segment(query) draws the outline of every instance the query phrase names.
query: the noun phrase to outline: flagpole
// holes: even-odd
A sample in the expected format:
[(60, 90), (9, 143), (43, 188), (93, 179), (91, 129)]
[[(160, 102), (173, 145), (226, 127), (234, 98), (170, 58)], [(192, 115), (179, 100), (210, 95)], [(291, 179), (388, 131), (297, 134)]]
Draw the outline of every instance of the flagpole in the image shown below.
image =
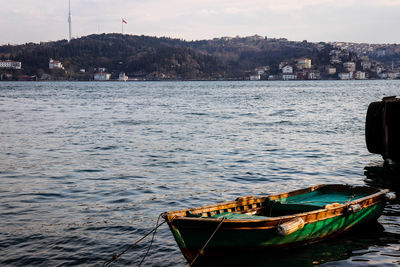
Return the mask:
[(122, 29), (122, 34), (124, 34), (124, 24), (127, 24), (127, 22), (123, 17), (121, 20), (122, 27), (121, 25)]

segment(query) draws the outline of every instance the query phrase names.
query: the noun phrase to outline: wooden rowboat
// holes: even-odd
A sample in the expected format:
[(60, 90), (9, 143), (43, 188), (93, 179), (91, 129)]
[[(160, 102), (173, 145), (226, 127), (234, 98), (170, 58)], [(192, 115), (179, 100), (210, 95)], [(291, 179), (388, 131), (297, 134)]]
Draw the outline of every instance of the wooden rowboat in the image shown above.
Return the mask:
[(344, 231), (358, 224), (372, 220), (376, 220), (381, 214), (384, 208), (385, 200), (395, 198), (395, 195), (387, 190), (382, 190), (366, 186), (337, 185), (319, 185), (286, 193), (258, 197), (250, 196), (238, 198), (234, 201), (222, 203), (184, 210), (167, 212), (161, 215), (167, 222), (178, 245), (186, 259), (191, 262), (200, 254), (227, 251), (281, 247), (314, 242)]

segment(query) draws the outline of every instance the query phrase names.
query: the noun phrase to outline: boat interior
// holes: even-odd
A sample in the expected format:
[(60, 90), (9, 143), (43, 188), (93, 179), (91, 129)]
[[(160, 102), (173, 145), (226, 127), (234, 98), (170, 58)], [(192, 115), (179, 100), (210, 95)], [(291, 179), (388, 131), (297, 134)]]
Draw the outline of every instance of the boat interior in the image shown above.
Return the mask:
[(295, 191), (287, 193), (262, 197), (255, 197), (251, 196), (239, 198), (234, 201), (181, 211), (184, 213), (177, 216), (203, 218), (220, 218), (244, 220), (254, 220), (291, 215), (323, 209), (338, 206), (367, 196), (377, 192), (365, 187), (355, 187), (335, 185), (329, 185), (327, 186), (319, 186)]

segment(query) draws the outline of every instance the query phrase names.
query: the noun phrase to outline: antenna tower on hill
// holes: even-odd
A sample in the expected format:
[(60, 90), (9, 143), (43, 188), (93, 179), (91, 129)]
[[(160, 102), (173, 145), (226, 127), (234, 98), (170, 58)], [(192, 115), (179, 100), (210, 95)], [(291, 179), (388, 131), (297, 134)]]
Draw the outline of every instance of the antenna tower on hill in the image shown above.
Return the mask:
[(69, 37), (68, 42), (72, 41), (71, 40), (71, 33), (72, 29), (71, 31), (72, 25), (71, 26), (72, 22), (71, 9), (70, 0), (69, 1), (69, 12), (68, 16), (69, 30)]

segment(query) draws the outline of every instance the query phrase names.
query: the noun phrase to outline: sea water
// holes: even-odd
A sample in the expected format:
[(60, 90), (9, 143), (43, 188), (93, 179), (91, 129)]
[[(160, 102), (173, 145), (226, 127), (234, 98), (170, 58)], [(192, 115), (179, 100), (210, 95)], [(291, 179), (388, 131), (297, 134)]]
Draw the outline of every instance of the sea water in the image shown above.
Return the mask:
[[(276, 193), (323, 183), (339, 183), (385, 187), (398, 192), (399, 180), (389, 182), (365, 176), (364, 168), (370, 166), (378, 168), (382, 165), (382, 157), (367, 152), (364, 133), (366, 112), (369, 103), (391, 95), (400, 95), (400, 81), (319, 81), (157, 82), (0, 82), (0, 265), (20, 266), (101, 265), (114, 254), (122, 251), (153, 228), (160, 213), (235, 199), (240, 196)], [(267, 266), (310, 266), (324, 264), (328, 266), (400, 265), (400, 206), (398, 201), (387, 206), (378, 223), (365, 230), (355, 231), (321, 243), (271, 255), (267, 252), (257, 256), (239, 255), (246, 261), (222, 259), (218, 265)], [(167, 226), (163, 225), (158, 230), (144, 266), (185, 266), (186, 262)], [(149, 242), (150, 237), (123, 255), (116, 265), (134, 265), (139, 263), (146, 252)]]

